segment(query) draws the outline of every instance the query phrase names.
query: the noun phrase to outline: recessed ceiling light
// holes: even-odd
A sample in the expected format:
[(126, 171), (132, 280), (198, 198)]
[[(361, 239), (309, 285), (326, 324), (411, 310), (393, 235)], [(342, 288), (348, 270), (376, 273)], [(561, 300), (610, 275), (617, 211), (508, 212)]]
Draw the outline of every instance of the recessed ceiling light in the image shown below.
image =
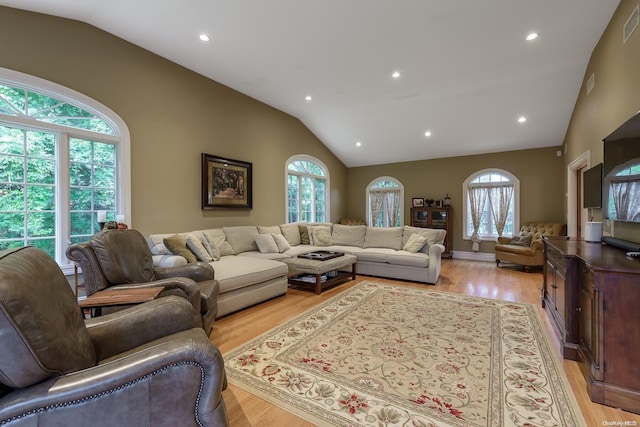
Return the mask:
[(210, 37), (206, 34), (203, 33), (199, 35), (199, 39), (204, 42), (208, 42), (210, 41)]
[(424, 135), (426, 136), (424, 137), (430, 137), (431, 135), (431, 131), (426, 131)]
[(356, 146), (358, 147), (362, 147), (360, 146), (362, 145), (360, 141), (358, 141), (357, 143), (356, 141)]
[(311, 101), (312, 99), (313, 98), (309, 95), (308, 94), (305, 98), (306, 101)]
[(395, 71), (392, 73), (392, 77), (397, 79), (398, 77), (399, 79), (400, 75), (399, 71)]
[(533, 33), (529, 33), (526, 37), (526, 40), (529, 41), (536, 40), (534, 39), (538, 38), (539, 34), (535, 32), (531, 32)]
[(522, 116), (518, 118), (518, 122), (520, 123), (523, 123), (527, 121), (526, 117)]

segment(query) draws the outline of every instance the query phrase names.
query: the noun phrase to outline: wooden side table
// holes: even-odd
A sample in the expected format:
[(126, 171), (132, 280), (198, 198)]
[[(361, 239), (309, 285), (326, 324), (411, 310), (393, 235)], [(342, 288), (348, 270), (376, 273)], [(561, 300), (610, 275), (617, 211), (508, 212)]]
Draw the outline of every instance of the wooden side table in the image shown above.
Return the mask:
[(148, 288), (125, 289), (108, 289), (97, 292), (77, 302), (81, 309), (89, 309), (94, 310), (92, 315), (101, 316), (101, 307), (111, 307), (141, 303), (153, 300), (164, 290), (164, 287), (146, 287)]

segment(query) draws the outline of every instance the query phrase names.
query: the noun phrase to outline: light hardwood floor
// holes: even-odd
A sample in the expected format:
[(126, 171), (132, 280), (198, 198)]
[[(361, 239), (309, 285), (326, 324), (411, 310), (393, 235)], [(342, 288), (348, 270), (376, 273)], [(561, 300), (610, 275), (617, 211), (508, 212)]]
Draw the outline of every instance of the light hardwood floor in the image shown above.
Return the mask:
[[(368, 280), (503, 300), (532, 303), (537, 306), (557, 352), (560, 356), (559, 342), (545, 311), (540, 306), (540, 289), (542, 285), (542, 272), (525, 272), (513, 267), (496, 267), (495, 263), (459, 260), (443, 260), (441, 275), (437, 286), (358, 275), (356, 280), (326, 290), (320, 295), (316, 295), (310, 290), (290, 288), (286, 295), (216, 320), (210, 339), (224, 353), (342, 292), (363, 280)], [(234, 386), (230, 385), (223, 393), (231, 425), (235, 427), (252, 426), (311, 426), (311, 424)], [(564, 360), (563, 366), (588, 426), (618, 425), (640, 427), (640, 415), (623, 411), (591, 402), (586, 393), (585, 381), (576, 362)], [(615, 422), (621, 424), (607, 424)]]

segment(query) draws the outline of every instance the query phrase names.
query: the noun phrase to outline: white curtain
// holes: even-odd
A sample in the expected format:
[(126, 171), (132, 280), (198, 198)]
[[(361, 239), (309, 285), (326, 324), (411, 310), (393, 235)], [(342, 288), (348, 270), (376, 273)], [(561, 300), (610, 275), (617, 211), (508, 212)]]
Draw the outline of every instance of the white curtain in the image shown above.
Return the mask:
[(387, 203), (387, 213), (388, 227), (395, 227), (398, 219), (400, 204), (400, 198), (401, 194), (399, 190), (394, 190), (392, 191), (387, 191), (386, 195)]
[(610, 193), (613, 198), (616, 216), (617, 219), (631, 221), (640, 221), (640, 180), (636, 179), (629, 179), (625, 180), (617, 179), (610, 184)]
[(498, 186), (489, 188), (488, 193), (488, 199), (491, 206), (492, 215), (499, 237), (501, 237), (505, 226), (514, 190), (512, 184), (507, 186)]
[(370, 199), (371, 219), (370, 226), (376, 226), (377, 222), (380, 217), (384, 204), (385, 192), (377, 190), (370, 190), (369, 195)]
[(473, 232), (471, 238), (473, 244), (472, 249), (474, 252), (478, 252), (480, 248), (480, 244), (481, 240), (478, 233), (482, 216), (487, 198), (487, 193), (488, 191), (486, 187), (470, 187), (468, 191), (468, 199), (469, 197), (471, 215), (473, 226)]

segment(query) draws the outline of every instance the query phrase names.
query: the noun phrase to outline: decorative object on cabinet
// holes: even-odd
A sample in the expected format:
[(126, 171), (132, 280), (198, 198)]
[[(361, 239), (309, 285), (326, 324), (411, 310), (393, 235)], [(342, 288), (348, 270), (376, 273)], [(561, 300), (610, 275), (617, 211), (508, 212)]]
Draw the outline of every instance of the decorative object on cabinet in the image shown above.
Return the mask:
[(424, 205), (424, 199), (422, 198), (412, 198), (412, 207), (423, 207)]
[(432, 207), (435, 200), (433, 199), (425, 199), (425, 203), (427, 204), (427, 207)]
[(452, 236), (451, 213), (451, 209), (443, 207), (423, 207), (419, 208), (411, 208), (411, 226), (416, 227), (438, 229), (444, 229), (446, 233), (444, 242), (445, 250), (442, 254), (443, 258), (452, 258)]
[(447, 193), (444, 199), (443, 200), (443, 206), (446, 207), (450, 207), (451, 205), (451, 199)]
[(586, 381), (587, 393), (592, 401), (640, 414), (640, 343), (637, 338), (640, 334), (640, 312), (637, 308), (640, 304), (640, 263), (636, 260), (628, 259), (623, 250), (599, 243), (560, 239), (544, 239), (545, 253), (545, 270), (542, 294), (542, 305), (547, 311), (554, 327), (559, 335), (564, 358), (577, 360), (581, 365), (581, 369)]

